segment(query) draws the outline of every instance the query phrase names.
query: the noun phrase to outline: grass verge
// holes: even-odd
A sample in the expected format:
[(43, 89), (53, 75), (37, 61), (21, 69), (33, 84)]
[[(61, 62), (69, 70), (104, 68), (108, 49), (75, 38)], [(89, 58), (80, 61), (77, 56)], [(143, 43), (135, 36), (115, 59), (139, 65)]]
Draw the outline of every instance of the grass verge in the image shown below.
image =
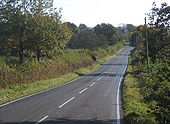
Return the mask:
[(108, 60), (116, 54), (114, 54), (109, 56), (108, 56), (96, 61), (93, 65), (83, 68), (77, 70), (73, 72), (63, 75), (58, 78), (49, 79), (47, 80), (43, 80), (32, 83), (28, 83), (16, 85), (11, 85), (4, 89), (0, 89), (0, 104), (2, 104), (16, 99), (21, 97), (36, 93), (53, 87), (59, 86), (63, 84), (79, 77), (84, 75), (85, 74), (89, 73), (96, 69), (101, 65), (99, 64), (107, 60)]

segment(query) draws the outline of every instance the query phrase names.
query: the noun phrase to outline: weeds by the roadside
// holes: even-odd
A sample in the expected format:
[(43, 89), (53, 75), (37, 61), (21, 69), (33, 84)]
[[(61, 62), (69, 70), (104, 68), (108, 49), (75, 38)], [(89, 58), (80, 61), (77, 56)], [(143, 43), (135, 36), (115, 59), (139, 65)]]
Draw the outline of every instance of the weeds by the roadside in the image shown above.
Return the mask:
[(124, 119), (125, 123), (130, 124), (155, 124), (159, 123), (155, 120), (155, 118), (150, 112), (149, 105), (144, 102), (144, 97), (142, 93), (141, 94), (142, 88), (140, 87), (140, 83), (141, 83), (136, 76), (134, 72), (132, 62), (130, 57), (128, 67), (124, 81), (123, 92), (123, 101), (124, 115)]
[[(1, 87), (5, 87), (0, 89), (0, 104), (13, 100), (17, 98), (38, 92), (50, 88), (61, 85), (62, 84), (84, 75), (85, 74), (89, 73), (99, 67), (101, 63), (111, 58), (116, 52), (110, 51), (108, 53), (108, 51), (97, 53), (97, 51), (95, 51), (98, 58), (96, 62), (94, 62), (91, 58), (91, 56), (84, 51), (81, 50), (77, 52), (83, 52), (80, 54), (74, 55), (74, 57), (68, 55), (73, 54), (74, 54), (74, 50), (73, 53), (69, 53), (72, 51), (67, 51), (66, 55), (61, 56), (60, 58), (60, 62), (58, 61), (51, 60), (45, 61), (41, 61), (41, 63), (36, 63), (29, 65), (31, 63), (27, 63), (23, 65), (18, 66), (16, 70), (15, 68), (11, 71), (9, 66), (4, 67), (8, 69), (6, 71), (4, 68), (5, 76), (0, 78), (2, 82), (3, 77), (4, 78), (8, 81), (11, 83), (8, 83), (3, 80), (4, 84), (1, 83)], [(110, 50), (115, 48), (117, 52), (122, 48), (123, 48), (123, 43), (120, 43), (116, 45), (109, 48)], [(15, 70), (16, 72), (19, 66), (20, 72), (16, 74)], [(16, 81), (17, 82), (17, 80), (21, 82), (17, 83), (12, 83), (12, 82)], [(81, 56), (81, 62), (77, 56)], [(11, 75), (7, 75), (5, 74), (9, 74), (12, 73)], [(101, 55), (105, 53), (105, 56)], [(91, 62), (89, 64), (89, 58)], [(4, 71), (0, 71), (1, 74)], [(18, 74), (18, 77), (14, 77), (12, 76), (17, 76)], [(35, 78), (35, 82), (32, 78)], [(32, 73), (28, 72), (31, 70)], [(27, 81), (29, 79), (32, 81)], [(41, 81), (36, 81), (37, 80), (39, 80)], [(25, 74), (24, 76), (22, 75)]]

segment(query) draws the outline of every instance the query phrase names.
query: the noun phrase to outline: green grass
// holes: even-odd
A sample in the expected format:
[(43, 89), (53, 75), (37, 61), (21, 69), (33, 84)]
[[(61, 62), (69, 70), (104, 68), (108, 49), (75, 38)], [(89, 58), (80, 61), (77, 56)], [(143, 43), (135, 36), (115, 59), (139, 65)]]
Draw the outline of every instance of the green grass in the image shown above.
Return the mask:
[(49, 79), (47, 80), (43, 80), (31, 83), (27, 83), (16, 85), (11, 85), (4, 89), (0, 89), (0, 104), (2, 104), (13, 100), (21, 97), (25, 96), (42, 91), (53, 87), (59, 86), (63, 84), (79, 77), (84, 75), (85, 74), (89, 73), (94, 70), (98, 68), (101, 65), (99, 64), (111, 58), (115, 54), (111, 54), (113, 55), (107, 56), (101, 59), (96, 61), (93, 65), (83, 68), (81, 68), (73, 72), (63, 75), (58, 78)]

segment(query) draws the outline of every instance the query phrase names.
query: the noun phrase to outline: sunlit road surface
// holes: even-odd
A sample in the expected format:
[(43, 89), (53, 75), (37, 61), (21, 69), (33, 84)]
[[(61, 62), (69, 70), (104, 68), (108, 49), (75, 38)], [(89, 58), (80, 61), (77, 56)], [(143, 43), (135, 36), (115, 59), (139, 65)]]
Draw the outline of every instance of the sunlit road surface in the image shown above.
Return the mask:
[(0, 124), (120, 124), (122, 119), (121, 114), (120, 108), (121, 104), (120, 99), (120, 87), (123, 76), (127, 66), (128, 60), (128, 56), (133, 48), (128, 46), (121, 51), (115, 56), (111, 59), (101, 65), (98, 69), (91, 73), (83, 76), (73, 81), (58, 87), (53, 88), (49, 90), (23, 98), (14, 101), (0, 106)]

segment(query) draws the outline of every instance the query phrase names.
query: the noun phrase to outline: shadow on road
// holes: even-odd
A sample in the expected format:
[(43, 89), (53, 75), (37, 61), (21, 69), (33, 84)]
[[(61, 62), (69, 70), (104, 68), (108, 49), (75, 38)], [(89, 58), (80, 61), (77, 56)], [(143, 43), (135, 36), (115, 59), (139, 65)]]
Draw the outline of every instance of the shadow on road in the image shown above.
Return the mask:
[(88, 74), (84, 75), (80, 73), (75, 73), (78, 74), (80, 76), (86, 76), (84, 77), (93, 76), (98, 76), (111, 77), (116, 77), (117, 75), (117, 73), (98, 73)]
[[(108, 77), (106, 76), (111, 77), (116, 77), (116, 76), (120, 77), (121, 76), (117, 76), (121, 74), (115, 73), (106, 73), (108, 72), (102, 73), (94, 73), (86, 74), (79, 72), (75, 72), (77, 75), (82, 76), (104, 76)], [(105, 64), (103, 63), (100, 65), (105, 66), (127, 66), (127, 64)]]
[[(117, 120), (94, 120), (96, 119), (92, 120), (79, 120), (73, 119), (59, 118), (52, 118), (54, 119), (44, 121), (38, 124), (117, 124)], [(0, 121), (0, 124), (35, 124), (38, 122), (9, 122), (1, 123)], [(123, 119), (119, 120), (122, 121), (122, 120)]]
[(102, 63), (101, 65), (106, 66), (127, 66), (127, 64), (106, 64)]
[(106, 73), (98, 73), (86, 74), (87, 75), (80, 73), (75, 73), (78, 74), (80, 76), (86, 76), (84, 77), (93, 76), (99, 77), (97, 76), (110, 77), (115, 77), (120, 78), (124, 75), (123, 74), (117, 73), (110, 73), (104, 72)]
[(117, 54), (117, 56), (129, 56), (131, 54)]

